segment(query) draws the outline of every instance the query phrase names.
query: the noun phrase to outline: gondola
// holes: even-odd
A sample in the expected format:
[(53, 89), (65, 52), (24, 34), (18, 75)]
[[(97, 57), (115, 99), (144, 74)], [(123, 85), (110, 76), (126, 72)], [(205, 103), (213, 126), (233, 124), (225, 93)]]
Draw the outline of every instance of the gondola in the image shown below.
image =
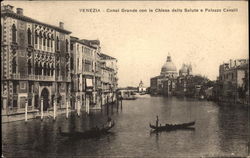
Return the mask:
[(163, 126), (159, 126), (157, 127), (154, 125), (149, 124), (150, 128), (156, 131), (168, 131), (180, 129), (184, 129), (191, 128), (189, 127), (195, 125), (195, 121), (192, 122), (180, 124), (167, 124)]
[(82, 132), (62, 132), (61, 127), (59, 127), (59, 134), (64, 137), (77, 138), (83, 138), (87, 139), (88, 138), (94, 138), (99, 137), (101, 136), (109, 133), (109, 130), (115, 126), (115, 122), (113, 121), (111, 125), (112, 126), (107, 126), (100, 129), (98, 128), (93, 128), (89, 130)]

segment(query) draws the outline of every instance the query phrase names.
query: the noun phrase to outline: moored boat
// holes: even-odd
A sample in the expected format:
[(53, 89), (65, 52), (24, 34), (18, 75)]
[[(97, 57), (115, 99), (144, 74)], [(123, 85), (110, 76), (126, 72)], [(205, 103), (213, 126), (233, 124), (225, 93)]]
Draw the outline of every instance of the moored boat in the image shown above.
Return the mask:
[(151, 124), (149, 125), (151, 129), (152, 128), (153, 130), (160, 131), (164, 131), (175, 130), (180, 129), (191, 128), (189, 127), (195, 125), (195, 121), (192, 122), (180, 124), (166, 124), (163, 126), (159, 126), (151, 125)]
[(102, 135), (109, 133), (109, 130), (115, 126), (115, 122), (113, 121), (110, 126), (107, 126), (100, 129), (98, 128), (93, 128), (89, 130), (82, 132), (62, 132), (61, 127), (59, 127), (59, 133), (61, 136), (73, 138), (91, 138), (100, 137)]

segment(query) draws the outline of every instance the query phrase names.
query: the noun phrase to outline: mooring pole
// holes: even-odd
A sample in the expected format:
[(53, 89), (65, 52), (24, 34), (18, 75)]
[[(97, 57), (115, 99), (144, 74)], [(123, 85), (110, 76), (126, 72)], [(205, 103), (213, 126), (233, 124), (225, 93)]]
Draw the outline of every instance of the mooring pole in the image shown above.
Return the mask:
[(122, 108), (122, 98), (120, 99), (121, 103), (121, 110)]
[(41, 122), (43, 119), (43, 98), (41, 98)]
[(55, 122), (56, 116), (56, 105), (57, 99), (55, 97), (54, 101), (53, 110), (53, 119)]
[(77, 104), (77, 115), (80, 116), (80, 101), (78, 97)]
[(68, 119), (68, 111), (69, 103), (69, 99), (67, 99), (66, 102), (66, 119)]
[(25, 121), (26, 123), (28, 119), (27, 115), (28, 111), (28, 102), (26, 98), (25, 103)]

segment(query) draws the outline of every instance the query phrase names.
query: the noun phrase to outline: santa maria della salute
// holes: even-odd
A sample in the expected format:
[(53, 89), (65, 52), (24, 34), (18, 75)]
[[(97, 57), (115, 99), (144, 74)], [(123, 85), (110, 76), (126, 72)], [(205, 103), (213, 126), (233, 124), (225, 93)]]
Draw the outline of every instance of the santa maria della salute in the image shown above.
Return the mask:
[(177, 91), (182, 91), (183, 93), (186, 91), (186, 87), (185, 79), (192, 76), (192, 68), (191, 64), (183, 64), (180, 70), (179, 71), (179, 77), (178, 74), (177, 69), (173, 61), (172, 60), (170, 54), (169, 56), (168, 54), (167, 59), (163, 66), (162, 66), (160, 75), (155, 77), (151, 78), (150, 83), (150, 88), (151, 94), (156, 94), (169, 95), (173, 95), (177, 93), (179, 92)]

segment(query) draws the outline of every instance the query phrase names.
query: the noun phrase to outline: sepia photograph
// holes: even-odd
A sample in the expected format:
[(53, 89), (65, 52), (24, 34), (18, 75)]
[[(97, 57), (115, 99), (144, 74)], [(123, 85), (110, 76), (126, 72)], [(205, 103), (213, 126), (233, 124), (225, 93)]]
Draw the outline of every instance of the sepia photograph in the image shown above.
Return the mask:
[(45, 158), (96, 157), (114, 158), (137, 157), (167, 158), (171, 157), (182, 158), (188, 157), (193, 158), (229, 157), (250, 158), (250, 114), (249, 91), (249, 40), (248, 1), (138, 1), (105, 1), (37, 1), (7, 0), (1, 2), (1, 114), (2, 158), (39, 157)]

